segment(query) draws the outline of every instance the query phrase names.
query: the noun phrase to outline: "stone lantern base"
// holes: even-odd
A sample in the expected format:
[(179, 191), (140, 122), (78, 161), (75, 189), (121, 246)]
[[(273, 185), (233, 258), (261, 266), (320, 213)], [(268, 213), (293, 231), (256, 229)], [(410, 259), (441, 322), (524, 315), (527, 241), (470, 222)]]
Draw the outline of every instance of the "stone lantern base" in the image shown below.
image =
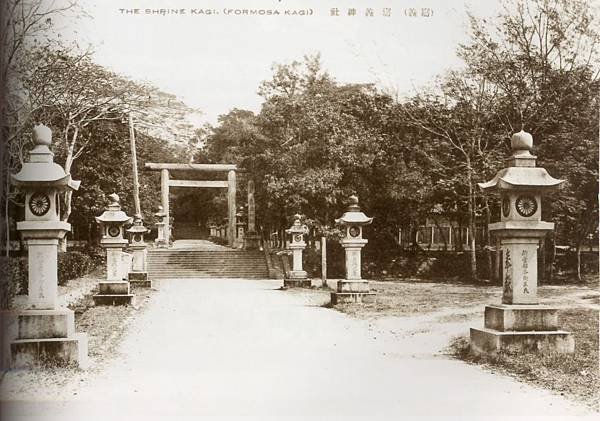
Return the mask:
[(7, 337), (15, 339), (10, 341), (10, 367), (15, 368), (28, 368), (40, 364), (53, 364), (61, 366), (76, 365), (83, 369), (89, 365), (88, 354), (88, 342), (87, 335), (83, 333), (75, 333), (74, 314), (72, 310), (62, 308), (51, 310), (25, 310), (12, 313), (8, 315), (8, 324), (3, 326), (6, 330)]
[(284, 288), (309, 288), (312, 286), (311, 281), (308, 277), (307, 272), (302, 270), (303, 271), (293, 271), (293, 270), (289, 272), (289, 277), (284, 278)]
[(134, 285), (136, 286), (148, 288), (152, 287), (152, 282), (148, 277), (148, 273), (146, 272), (130, 272), (128, 275), (128, 279), (129, 283)]
[(130, 293), (130, 283), (127, 281), (104, 281), (99, 283), (99, 294), (93, 296), (93, 298), (95, 305), (128, 305), (133, 303), (134, 295)]
[(368, 281), (362, 280), (340, 280), (337, 284), (337, 291), (331, 293), (331, 305), (351, 303), (374, 303), (376, 300), (376, 294), (370, 291), (369, 285)]
[(472, 352), (476, 354), (493, 354), (499, 351), (537, 352), (546, 353), (550, 352), (567, 353), (573, 353), (575, 348), (574, 339), (569, 332), (559, 330), (558, 323), (557, 309), (540, 305), (491, 305), (485, 307), (484, 324), (484, 329), (471, 328), (470, 333), (471, 342), (470, 347)]
[(256, 232), (247, 232), (244, 234), (243, 241), (243, 249), (246, 250), (258, 250), (260, 247), (260, 235)]

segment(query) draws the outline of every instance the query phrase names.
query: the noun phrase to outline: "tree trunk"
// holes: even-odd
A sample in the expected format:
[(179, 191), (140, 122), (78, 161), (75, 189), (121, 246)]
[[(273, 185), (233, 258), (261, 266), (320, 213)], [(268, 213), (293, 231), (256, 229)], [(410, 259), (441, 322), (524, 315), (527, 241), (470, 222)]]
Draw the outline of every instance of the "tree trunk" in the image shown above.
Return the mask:
[(486, 219), (485, 234), (487, 248), (486, 249), (487, 270), (488, 276), (491, 280), (495, 280), (495, 276), (492, 259), (492, 252), (491, 248), (492, 246), (491, 235), (489, 230), (489, 226), (491, 222), (491, 218), (488, 197), (487, 199), (487, 195), (484, 200), (485, 208)]
[(576, 248), (576, 277), (578, 281), (582, 281), (581, 270), (581, 244), (582, 243), (578, 242)]
[(540, 280), (539, 278), (540, 284), (543, 280), (545, 283), (546, 277), (546, 255), (545, 238), (540, 241), (539, 247), (539, 251), (538, 256), (542, 257), (541, 258), (541, 264), (540, 262), (541, 269), (542, 270), (537, 272), (540, 273)]
[(555, 239), (554, 235), (551, 235), (550, 238), (551, 251), (550, 252), (550, 260), (548, 263), (549, 268), (547, 278), (547, 282), (552, 282), (554, 278), (555, 263), (556, 255), (556, 250)]
[(472, 171), (470, 161), (468, 161), (468, 190), (469, 188), (468, 197), (468, 225), (470, 233), (470, 266), (471, 278), (474, 282), (478, 280), (477, 265), (476, 251), (475, 230), (475, 220), (474, 197), (474, 192), (472, 178)]
[[(64, 167), (65, 173), (70, 174), (74, 158), (74, 152), (75, 144), (77, 140), (79, 128), (75, 127), (73, 133), (71, 140), (68, 143), (67, 154)], [(60, 220), (67, 222), (69, 218), (72, 211), (72, 190), (67, 190), (63, 195), (64, 210)], [(59, 241), (59, 252), (67, 252), (67, 234)], [(67, 126), (67, 132), (66, 136), (68, 139), (68, 131), (70, 126), (70, 122)]]
[(503, 285), (503, 281), (501, 272), (502, 252), (500, 240), (496, 239), (495, 243), (494, 266), (494, 278), (497, 284)]
[(9, 189), (10, 183), (8, 174), (6, 174), (4, 189), (5, 189), (3, 197), (5, 198), (5, 205), (4, 214), (5, 224), (3, 224), (5, 232), (6, 245), (6, 249), (5, 253), (6, 257), (10, 257), (10, 219), (9, 212), (10, 208), (9, 193)]

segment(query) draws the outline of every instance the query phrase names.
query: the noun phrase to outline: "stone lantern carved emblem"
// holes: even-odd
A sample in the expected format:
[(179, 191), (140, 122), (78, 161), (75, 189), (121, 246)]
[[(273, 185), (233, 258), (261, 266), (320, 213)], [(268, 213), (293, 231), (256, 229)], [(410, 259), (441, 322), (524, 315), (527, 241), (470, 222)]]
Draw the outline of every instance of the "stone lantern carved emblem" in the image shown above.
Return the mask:
[(42, 216), (46, 214), (50, 209), (50, 199), (48, 195), (41, 192), (35, 192), (31, 197), (29, 203), (29, 208), (32, 213), (36, 216)]
[(536, 212), (538, 207), (535, 197), (528, 195), (522, 195), (517, 197), (515, 204), (516, 209), (519, 214), (524, 217), (529, 217), (533, 216)]
[(491, 181), (478, 184), (484, 192), (500, 192), (502, 199), (501, 221), (489, 225), (489, 232), (498, 239), (501, 246), (503, 266), (503, 287), (502, 304), (485, 306), (484, 329), (471, 329), (471, 350), (477, 353), (494, 353), (502, 349), (514, 349), (537, 352), (574, 352), (574, 342), (570, 333), (558, 330), (557, 309), (540, 305), (537, 295), (538, 278), (537, 273), (537, 256), (539, 243), (547, 233), (554, 229), (554, 223), (541, 221), (541, 198), (543, 193), (555, 190), (564, 182), (549, 175), (544, 168), (536, 167), (536, 157), (531, 154), (533, 139), (529, 133), (522, 131), (513, 135), (511, 139), (512, 156), (507, 159), (507, 167), (499, 171)]
[(502, 200), (501, 206), (502, 208), (502, 214), (504, 217), (508, 217), (510, 213), (510, 210), (511, 206), (510, 199), (507, 195), (503, 195)]

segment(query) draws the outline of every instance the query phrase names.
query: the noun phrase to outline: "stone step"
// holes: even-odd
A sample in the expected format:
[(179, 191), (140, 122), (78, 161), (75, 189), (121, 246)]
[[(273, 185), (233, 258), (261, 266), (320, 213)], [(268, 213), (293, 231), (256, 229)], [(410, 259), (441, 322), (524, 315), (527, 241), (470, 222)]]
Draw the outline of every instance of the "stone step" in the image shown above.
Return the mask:
[(78, 365), (81, 369), (88, 367), (88, 342), (86, 334), (82, 333), (74, 333), (67, 338), (29, 339), (21, 339), (12, 341), (10, 345), (11, 353), (11, 367), (16, 368), (31, 368), (41, 363), (64, 366), (74, 364)]
[(132, 304), (134, 298), (134, 294), (112, 295), (108, 295), (98, 294), (93, 296), (93, 298), (95, 305), (128, 305)]
[(171, 249), (167, 250), (151, 250), (148, 255), (148, 270), (150, 279), (187, 278), (240, 278), (265, 279), (269, 277), (264, 253), (255, 251), (225, 250), (182, 250)]
[(67, 309), (58, 309), (54, 310), (27, 310), (16, 313), (18, 328), (17, 338), (21, 340), (52, 338), (63, 338), (70, 337), (74, 332), (74, 311)]

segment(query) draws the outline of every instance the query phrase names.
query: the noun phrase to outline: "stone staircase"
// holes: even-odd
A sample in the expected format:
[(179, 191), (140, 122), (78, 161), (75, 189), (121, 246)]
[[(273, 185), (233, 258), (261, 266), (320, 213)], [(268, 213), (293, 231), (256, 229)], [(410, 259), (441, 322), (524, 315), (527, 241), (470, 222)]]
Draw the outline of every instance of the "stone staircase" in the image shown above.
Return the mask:
[(148, 253), (148, 273), (149, 279), (186, 278), (234, 278), (269, 279), (269, 274), (264, 253), (260, 251), (243, 251), (223, 248), (222, 250), (150, 249)]

